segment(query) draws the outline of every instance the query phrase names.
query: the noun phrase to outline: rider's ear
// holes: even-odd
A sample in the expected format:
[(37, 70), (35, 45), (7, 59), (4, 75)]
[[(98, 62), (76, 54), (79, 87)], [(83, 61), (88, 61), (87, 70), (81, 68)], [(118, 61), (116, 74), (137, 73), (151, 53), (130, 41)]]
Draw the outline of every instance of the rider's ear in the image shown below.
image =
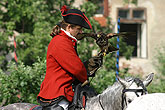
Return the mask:
[(152, 82), (154, 75), (154, 73), (150, 73), (143, 82), (144, 86), (146, 87)]
[(123, 79), (121, 78), (117, 75), (116, 78), (117, 78), (119, 83), (123, 86), (125, 87), (123, 88), (129, 87), (129, 83)]

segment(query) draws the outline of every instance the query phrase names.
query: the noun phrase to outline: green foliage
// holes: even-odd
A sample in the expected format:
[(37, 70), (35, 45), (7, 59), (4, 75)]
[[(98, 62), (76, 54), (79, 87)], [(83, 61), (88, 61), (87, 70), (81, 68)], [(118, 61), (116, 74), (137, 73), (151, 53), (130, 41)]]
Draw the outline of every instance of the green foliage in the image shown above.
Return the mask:
[[(51, 37), (49, 37), (50, 32), (54, 25), (58, 23), (61, 19), (60, 8), (63, 4), (69, 5), (73, 3), (73, 0), (70, 0), (70, 3), (65, 0), (4, 0), (0, 2), (0, 9), (3, 8), (3, 10), (0, 10), (0, 28), (2, 31), (0, 30), (0, 43), (2, 47), (0, 47), (1, 55), (5, 56), (15, 48), (11, 48), (12, 45), (6, 45), (13, 41), (9, 40), (9, 35), (11, 39), (12, 35), (13, 37), (13, 32), (14, 30), (20, 33), (20, 35), (16, 37), (17, 47), (17, 52), (18, 60), (24, 62), (25, 65), (29, 65), (30, 67), (36, 60), (37, 62), (37, 58), (39, 55), (43, 59), (46, 55), (47, 46), (51, 39)], [(0, 57), (1, 62), (3, 62), (0, 67), (4, 70), (6, 70), (7, 62), (5, 58), (6, 57)]]
[(160, 72), (164, 77), (165, 75), (165, 45), (163, 42), (160, 47), (159, 45), (159, 47), (154, 50), (156, 50), (156, 54), (154, 58), (156, 60), (153, 60), (153, 64), (159, 73)]
[(157, 46), (159, 47), (154, 50), (156, 50), (155, 54), (156, 52), (153, 62), (153, 64), (156, 69), (159, 73), (156, 74), (152, 84), (149, 88), (150, 89), (148, 89), (150, 93), (160, 92), (164, 93), (165, 91), (165, 44), (163, 43), (159, 46)]
[(132, 3), (136, 5), (137, 5), (138, 1), (139, 0), (132, 0)]
[[(95, 88), (95, 89), (97, 93), (102, 93), (107, 87), (113, 85), (116, 81), (116, 71), (112, 69), (107, 71), (108, 70), (104, 68), (104, 66), (100, 68), (97, 72), (95, 77), (94, 78), (90, 78), (91, 84), (92, 87)], [(127, 72), (125, 70), (121, 70), (123, 71), (120, 71), (120, 76), (121, 78), (130, 77), (131, 75)]]
[(108, 87), (108, 86), (113, 85), (113, 84), (116, 80), (115, 75), (116, 74), (115, 71), (111, 70), (113, 71), (107, 71), (104, 69), (100, 69), (97, 73), (93, 80), (92, 80), (91, 84), (95, 89), (98, 93), (100, 93)]
[(137, 5), (138, 0), (123, 0), (124, 3), (127, 4), (131, 3)]
[[(18, 102), (22, 102), (37, 103), (36, 98), (37, 94), (38, 94), (40, 89), (40, 85), (44, 77), (46, 71), (46, 67), (45, 65), (46, 61), (42, 61), (38, 60), (39, 61), (35, 63), (34, 62), (33, 67), (29, 66), (25, 66), (22, 62), (18, 67), (13, 63), (13, 65), (12, 63), (8, 70), (11, 73), (8, 75), (6, 74), (1, 71), (0, 72), (0, 102), (2, 102), (2, 100), (7, 99), (6, 105), (7, 104)], [(18, 98), (19, 97), (21, 98)]]
[[(46, 64), (45, 62), (47, 47), (51, 39), (49, 36), (49, 34), (54, 25), (61, 21), (60, 7), (64, 5), (64, 4), (69, 6), (72, 8), (72, 4), (75, 0), (68, 0), (70, 1), (64, 0), (4, 0), (0, 2), (0, 9), (5, 9), (0, 11), (0, 67), (4, 70), (0, 72), (0, 103), (4, 98), (8, 100), (6, 104), (22, 101), (23, 102), (36, 103), (36, 97), (39, 91), (41, 82), (43, 80), (46, 69)], [(96, 89), (99, 93), (100, 92), (105, 89), (108, 85), (112, 85), (115, 81), (115, 69), (116, 69), (115, 65), (116, 59), (115, 52), (104, 57), (103, 67), (98, 71), (96, 76), (93, 80), (92, 84)], [(108, 33), (112, 32), (110, 18), (107, 18), (108, 25), (105, 27), (100, 27), (99, 23), (95, 21), (93, 17), (97, 9), (98, 9), (97, 2), (92, 2), (88, 1), (83, 4), (80, 9), (85, 12), (91, 23), (93, 28), (93, 32), (103, 32)], [(86, 60), (92, 56), (92, 50), (98, 50), (99, 52), (99, 48), (95, 43), (94, 39), (86, 38), (79, 42), (78, 43), (78, 52), (82, 61)], [(6, 60), (5, 56), (12, 52), (13, 52), (14, 46), (10, 43), (14, 42), (9, 38), (13, 38), (14, 31), (20, 32), (16, 38), (17, 46), (17, 53), (18, 61), (23, 63), (18, 63), (18, 67), (14, 64), (9, 64)], [(126, 58), (130, 58), (133, 49), (125, 44), (122, 38), (120, 38), (120, 53), (126, 57)], [(109, 41), (112, 45), (116, 47), (117, 42), (115, 37)], [(6, 75), (3, 71), (5, 70), (11, 74)], [(84, 29), (84, 32), (91, 32), (91, 30)], [(38, 57), (40, 57), (41, 61), (38, 61)], [(20, 95), (20, 100), (16, 95)]]
[[(1, 42), (3, 48), (0, 48), (0, 51), (2, 51), (0, 59), (3, 63), (1, 64), (1, 68), (6, 71), (7, 62), (4, 56), (5, 56), (9, 53), (14, 49), (13, 45), (6, 45), (13, 42), (14, 41), (9, 40), (9, 36), (13, 37), (13, 32), (14, 30), (20, 33), (16, 38), (17, 46), (17, 54), (18, 60), (24, 62), (25, 65), (29, 65), (30, 67), (35, 61), (36, 63), (38, 55), (42, 59), (46, 57), (47, 46), (49, 43), (51, 39), (52, 38), (48, 36), (53, 26), (59, 22), (61, 20), (60, 7), (65, 4), (67, 5), (71, 5), (75, 1), (74, 0), (70, 0), (72, 1), (68, 2), (65, 0), (55, 0), (57, 1), (51, 0), (29, 0), (25, 1), (19, 0), (5, 0), (0, 4), (0, 8), (3, 8), (7, 11), (4, 11), (0, 10), (0, 21), (1, 27), (4, 31), (0, 31), (0, 39), (1, 37), (0, 44)], [(100, 32), (101, 31), (106, 33), (110, 33), (112, 29), (108, 28), (111, 26), (110, 18), (107, 18), (108, 24), (108, 26), (104, 27), (100, 27), (99, 23), (94, 20), (93, 16), (96, 12), (98, 7), (95, 3), (88, 1), (83, 4), (80, 8), (85, 12), (91, 23), (94, 31), (96, 32)], [(84, 39), (78, 44), (80, 44), (78, 48), (81, 48), (79, 52), (80, 56), (83, 60), (90, 58), (93, 49), (98, 49), (98, 46), (95, 44), (93, 39)], [(121, 41), (121, 47), (122, 47), (120, 51), (125, 54), (127, 58), (130, 57), (132, 48), (127, 48), (126, 44), (122, 43), (122, 39)], [(110, 42), (115, 45), (116, 45), (116, 39), (115, 39)], [(86, 32), (92, 32), (89, 30), (83, 30)]]
[[(152, 82), (149, 86), (148, 88), (147, 88), (149, 93), (165, 93), (165, 78), (163, 78), (159, 76), (155, 76), (154, 80)], [(157, 80), (158, 79), (160, 80)]]

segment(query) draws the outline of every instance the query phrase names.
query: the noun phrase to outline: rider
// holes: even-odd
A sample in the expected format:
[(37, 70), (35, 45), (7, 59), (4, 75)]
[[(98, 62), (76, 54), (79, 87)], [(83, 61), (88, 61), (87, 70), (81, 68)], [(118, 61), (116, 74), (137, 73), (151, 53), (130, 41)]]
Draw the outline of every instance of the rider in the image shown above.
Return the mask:
[[(48, 46), (46, 61), (47, 60), (46, 66), (47, 66), (46, 70), (46, 74), (40, 88), (40, 91), (37, 97), (38, 101), (41, 105), (43, 108), (43, 110), (68, 110), (69, 103), (73, 101), (74, 92), (73, 91), (72, 83), (76, 80), (77, 80), (82, 83), (87, 80), (87, 76), (88, 66), (90, 64), (83, 63), (78, 56), (76, 48), (77, 40), (77, 35), (82, 33), (82, 27), (86, 28), (87, 29), (92, 29), (92, 27), (87, 17), (80, 10), (74, 9), (69, 9), (65, 6), (64, 5), (61, 9), (61, 15), (63, 16), (63, 20), (60, 24), (55, 26), (51, 34), (49, 34), (53, 37)], [(102, 58), (96, 56), (93, 61), (94, 64), (98, 64), (100, 67), (102, 63)]]

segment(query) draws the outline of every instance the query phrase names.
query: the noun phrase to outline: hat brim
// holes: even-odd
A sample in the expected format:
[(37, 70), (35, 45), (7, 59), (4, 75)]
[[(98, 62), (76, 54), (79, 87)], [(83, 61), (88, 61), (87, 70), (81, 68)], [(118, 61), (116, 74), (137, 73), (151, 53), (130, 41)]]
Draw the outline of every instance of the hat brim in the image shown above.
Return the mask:
[(81, 16), (77, 15), (70, 15), (66, 16), (63, 16), (65, 22), (70, 23), (68, 24), (73, 24), (78, 25), (85, 28), (90, 29), (91, 29), (90, 25), (87, 23), (88, 22), (84, 20)]
[(85, 14), (80, 11), (81, 10), (73, 9), (69, 9), (69, 10), (65, 12), (63, 10), (62, 15), (63, 17), (65, 22), (68, 23), (78, 25), (87, 29), (92, 29), (92, 27), (88, 19), (85, 15)]

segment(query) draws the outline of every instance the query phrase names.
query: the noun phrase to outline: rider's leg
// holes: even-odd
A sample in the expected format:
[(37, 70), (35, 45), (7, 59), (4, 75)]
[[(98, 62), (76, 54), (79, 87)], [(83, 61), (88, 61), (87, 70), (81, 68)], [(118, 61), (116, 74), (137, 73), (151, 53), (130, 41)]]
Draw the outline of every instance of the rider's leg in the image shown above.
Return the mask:
[(68, 110), (69, 102), (64, 99), (63, 99), (59, 102), (57, 103), (59, 104), (51, 102), (54, 103), (49, 105), (50, 106), (43, 107), (43, 110)]
[(58, 105), (54, 104), (54, 105), (43, 107), (43, 110), (64, 110), (64, 108)]
[(38, 101), (43, 108), (43, 110), (68, 110), (69, 103), (64, 97), (60, 98), (59, 97), (57, 101), (56, 99), (54, 100), (50, 100), (44, 99), (40, 97), (39, 99), (38, 97)]
[(65, 99), (61, 100), (58, 104), (60, 106), (64, 108), (64, 110), (68, 110), (69, 104), (70, 103), (66, 100)]

